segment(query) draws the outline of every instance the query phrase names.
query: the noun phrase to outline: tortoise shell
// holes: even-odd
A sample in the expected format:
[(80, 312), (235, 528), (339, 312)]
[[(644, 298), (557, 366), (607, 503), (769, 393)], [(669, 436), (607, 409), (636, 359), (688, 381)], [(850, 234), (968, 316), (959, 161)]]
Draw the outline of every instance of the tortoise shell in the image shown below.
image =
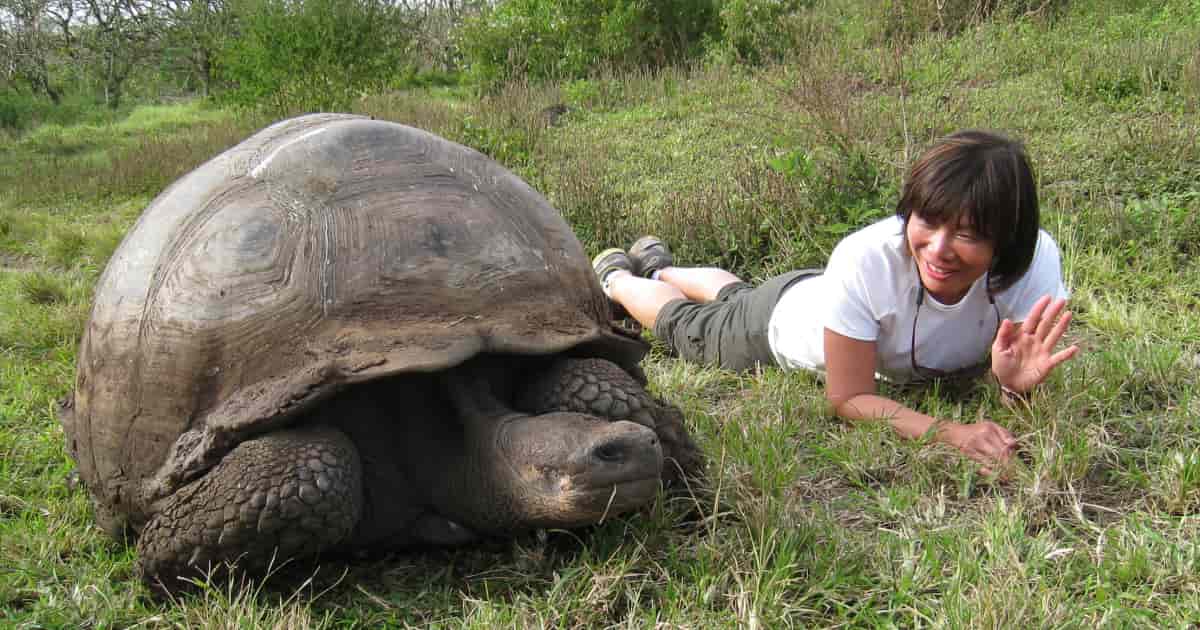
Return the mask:
[(579, 241), (556, 209), (518, 177), (477, 151), (412, 127), (350, 115), (315, 114), (275, 123), (177, 180), (149, 205), (112, 257), (96, 288), (93, 310), (79, 349), (75, 390), (60, 412), (68, 447), (93, 498), (100, 524), (113, 534), (140, 526), (155, 512), (154, 503), (204, 472), (240, 441), (279, 426), (346, 385), (406, 372), (443, 370), (483, 353), (551, 354), (569, 351), (634, 365), (646, 351), (644, 343), (613, 331), (608, 304)]

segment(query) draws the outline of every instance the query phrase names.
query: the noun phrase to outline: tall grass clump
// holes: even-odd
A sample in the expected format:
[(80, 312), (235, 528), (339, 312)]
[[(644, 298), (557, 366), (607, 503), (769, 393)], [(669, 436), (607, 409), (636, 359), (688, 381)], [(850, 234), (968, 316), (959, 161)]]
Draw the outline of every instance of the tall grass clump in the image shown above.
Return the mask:
[(46, 249), (47, 260), (53, 265), (62, 269), (69, 269), (78, 265), (87, 245), (87, 239), (80, 231), (67, 229), (55, 232), (49, 237)]
[(1081, 19), (1080, 27), (1090, 29), (1099, 44), (1066, 51), (1060, 70), (1063, 90), (1070, 96), (1081, 99), (1099, 101), (1118, 109), (1123, 109), (1146, 97), (1158, 101), (1164, 99), (1194, 108), (1197, 103), (1197, 53), (1194, 34), (1200, 26), (1200, 14), (1180, 3), (1149, 3), (1136, 13), (1114, 15), (1101, 13), (1089, 19)]
[(63, 302), (68, 299), (67, 290), (55, 276), (42, 272), (35, 272), (22, 275), (18, 285), (19, 293), (30, 303), (40, 305), (48, 305)]

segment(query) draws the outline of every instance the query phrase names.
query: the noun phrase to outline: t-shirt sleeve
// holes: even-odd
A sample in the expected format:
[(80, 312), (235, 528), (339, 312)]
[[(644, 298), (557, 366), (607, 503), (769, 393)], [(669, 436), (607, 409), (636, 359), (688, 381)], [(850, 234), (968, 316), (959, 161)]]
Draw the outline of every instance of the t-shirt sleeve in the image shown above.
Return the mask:
[(1014, 321), (1023, 321), (1037, 300), (1043, 296), (1049, 295), (1053, 298), (1069, 298), (1069, 293), (1063, 281), (1062, 272), (1061, 254), (1056, 242), (1047, 232), (1041, 229), (1031, 266), (1024, 276), (1005, 292), (1008, 309), (1003, 315)]
[(879, 323), (873, 308), (867, 279), (872, 272), (869, 250), (865, 250), (849, 239), (845, 239), (835, 247), (825, 271), (828, 280), (827, 310), (823, 326), (834, 332), (850, 338), (862, 341), (876, 341), (879, 334)]

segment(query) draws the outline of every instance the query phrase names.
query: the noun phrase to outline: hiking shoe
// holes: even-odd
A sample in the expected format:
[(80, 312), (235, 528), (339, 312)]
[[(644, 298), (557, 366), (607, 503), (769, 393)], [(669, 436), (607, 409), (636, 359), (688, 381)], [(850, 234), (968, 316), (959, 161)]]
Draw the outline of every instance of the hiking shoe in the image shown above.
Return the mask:
[(604, 285), (608, 275), (614, 271), (623, 270), (634, 273), (634, 262), (626, 252), (619, 248), (611, 248), (603, 251), (594, 257), (592, 261), (593, 268), (602, 285)]
[(603, 291), (607, 297), (610, 311), (610, 320), (618, 331), (629, 336), (636, 337), (641, 334), (641, 326), (620, 303), (616, 302), (611, 296), (606, 279), (612, 272), (620, 270), (634, 273), (634, 262), (625, 251), (619, 248), (610, 248), (598, 254), (592, 261), (594, 270), (599, 280)]
[(654, 272), (674, 265), (673, 257), (667, 245), (656, 237), (648, 235), (636, 240), (629, 249), (628, 256), (634, 262), (634, 274), (645, 278), (650, 278)]

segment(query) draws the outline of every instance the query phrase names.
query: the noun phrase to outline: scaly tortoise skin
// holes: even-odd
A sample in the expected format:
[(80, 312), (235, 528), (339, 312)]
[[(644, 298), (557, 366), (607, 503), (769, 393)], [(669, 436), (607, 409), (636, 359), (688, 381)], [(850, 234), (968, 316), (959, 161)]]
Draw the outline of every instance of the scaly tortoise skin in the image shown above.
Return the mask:
[(358, 547), (465, 543), (483, 536), (506, 536), (537, 527), (574, 527), (649, 502), (660, 484), (699, 471), (702, 462), (677, 409), (645, 393), (638, 366), (646, 343), (618, 330), (582, 247), (556, 209), (520, 179), (480, 153), (415, 128), (356, 116), (315, 114), (274, 124), (179, 179), (153, 201), (115, 252), (96, 288), (94, 307), (78, 353), (77, 386), (60, 411), (67, 447), (92, 497), (97, 521), (111, 536), (138, 535), (139, 569), (146, 580), (172, 588), (175, 578), (235, 560), (246, 570), (260, 570), (271, 560)]

